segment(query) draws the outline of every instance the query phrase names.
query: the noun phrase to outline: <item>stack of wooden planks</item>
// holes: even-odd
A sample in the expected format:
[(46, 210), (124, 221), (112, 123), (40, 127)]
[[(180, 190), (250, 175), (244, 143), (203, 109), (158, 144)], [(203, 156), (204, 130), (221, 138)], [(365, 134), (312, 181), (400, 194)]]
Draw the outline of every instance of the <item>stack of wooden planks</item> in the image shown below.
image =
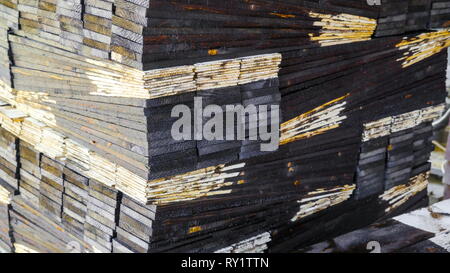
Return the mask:
[(118, 204), (120, 196), (118, 191), (107, 186), (91, 178), (89, 181), (88, 199), (84, 227), (84, 240), (88, 243), (93, 246), (94, 250), (100, 252), (112, 252), (112, 239), (115, 235), (116, 227), (116, 222), (118, 210)]
[[(2, 19), (0, 19), (0, 65), (0, 88), (3, 90), (7, 90), (11, 85), (11, 74), (9, 70), (10, 65), (9, 54), (9, 46), (7, 36), (7, 27), (6, 20)], [(5, 6), (0, 6), (3, 7)]]
[(117, 237), (113, 239), (113, 253), (147, 253), (150, 247), (153, 230), (153, 221), (155, 220), (156, 210), (156, 205), (143, 205), (124, 194), (121, 201), (117, 231)]
[(88, 200), (89, 186), (89, 179), (81, 175), (66, 166), (63, 171), (64, 177), (64, 190), (63, 201), (62, 220), (64, 227), (77, 237), (80, 239), (84, 239), (85, 228), (84, 227), (86, 220)]
[(445, 27), (446, 29), (449, 25), (450, 10), (450, 6), (448, 2), (447, 1), (437, 0), (432, 0), (431, 3), (430, 17), (429, 26), (432, 28), (440, 28)]
[(449, 201), (442, 201), (431, 206), (400, 215), (394, 218), (380, 221), (369, 226), (328, 240), (299, 250), (297, 252), (308, 253), (369, 253), (450, 253), (450, 247), (449, 238), (450, 228), (448, 222), (450, 203)]
[[(3, 0), (0, 6), (0, 72), (0, 203), (5, 205), (0, 214), (0, 246), (3, 251), (30, 252), (281, 252), (295, 250), (427, 204), (426, 191), (433, 132), (431, 123), (445, 110), (445, 80), (450, 32), (446, 29), (448, 1), (386, 0), (379, 6), (369, 6), (366, 1), (298, 1), (284, 0), (216, 1), (76, 0)], [(198, 137), (198, 132), (211, 125), (211, 115), (195, 116), (195, 109), (213, 105), (227, 114), (236, 114), (228, 106), (267, 108), (267, 114), (251, 113), (242, 120), (244, 139), (236, 139), (239, 123), (220, 121), (227, 131), (209, 139)], [(188, 119), (192, 126), (183, 139), (174, 138), (172, 128), (180, 117), (172, 113), (179, 104), (192, 113)], [(269, 140), (261, 136), (261, 124), (278, 129), (275, 151), (261, 149)]]
[(39, 186), (39, 202), (41, 210), (47, 213), (49, 217), (53, 217), (57, 222), (61, 221), (63, 194), (64, 189), (63, 186), (63, 173), (64, 165), (44, 155), (42, 155), (40, 163), (41, 173), (41, 182)]
[(14, 251), (11, 231), (9, 209), (10, 211), (10, 204), (12, 197), (14, 194), (14, 189), (7, 184), (0, 180), (0, 212), (1, 210), (0, 217), (0, 253), (8, 253)]
[(18, 190), (18, 180), (17, 171), (19, 167), (17, 156), (18, 151), (17, 146), (17, 138), (7, 130), (2, 130), (2, 134), (0, 135), (1, 143), (0, 149), (2, 157), (0, 164), (0, 169), (1, 179), (0, 181), (7, 184), (7, 186), (13, 188), (11, 189)]

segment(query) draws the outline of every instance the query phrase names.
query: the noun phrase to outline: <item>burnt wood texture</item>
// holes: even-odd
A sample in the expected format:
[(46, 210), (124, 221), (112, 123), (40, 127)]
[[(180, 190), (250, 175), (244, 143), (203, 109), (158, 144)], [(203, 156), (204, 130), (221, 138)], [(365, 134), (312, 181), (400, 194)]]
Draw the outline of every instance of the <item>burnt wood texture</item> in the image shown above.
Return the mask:
[[(389, 240), (389, 232), (398, 231), (408, 235), (405, 242), (389, 245), (389, 249), (416, 252), (432, 247), (429, 234), (390, 220), (379, 226), (366, 226), (427, 205), (427, 189), (433, 134), (432, 122), (445, 110), (447, 49), (450, 44), (450, 0), (382, 0), (380, 5), (369, 6), (366, 0), (299, 1), (295, 0), (191, 0), (157, 1), (135, 0), (0, 0), (0, 252), (279, 252), (319, 250), (325, 241), (337, 237), (334, 244), (324, 246), (339, 251), (365, 251), (358, 240), (382, 229), (379, 240)], [(174, 140), (170, 129), (179, 118), (171, 116), (174, 107), (181, 104), (193, 112), (200, 97), (204, 107), (251, 106), (269, 108), (267, 115), (248, 115), (244, 120), (244, 139), (234, 139), (239, 123), (230, 123), (233, 132), (213, 140), (197, 139), (192, 131), (188, 139)], [(258, 124), (275, 125), (279, 130), (278, 150), (266, 152), (260, 148), (268, 142), (254, 131)], [(208, 125), (209, 117), (191, 118), (190, 122), (203, 127)], [(341, 235), (362, 228), (356, 235)]]

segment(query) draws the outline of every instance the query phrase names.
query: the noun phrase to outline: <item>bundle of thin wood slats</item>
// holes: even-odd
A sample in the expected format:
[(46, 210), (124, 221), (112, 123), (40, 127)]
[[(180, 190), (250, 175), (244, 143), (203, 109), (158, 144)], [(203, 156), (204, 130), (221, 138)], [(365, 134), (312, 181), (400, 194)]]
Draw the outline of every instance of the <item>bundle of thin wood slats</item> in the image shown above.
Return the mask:
[(433, 0), (431, 1), (430, 22), (430, 27), (435, 28), (449, 27), (450, 10), (450, 6), (448, 2), (439, 0)]
[(63, 200), (62, 221), (65, 228), (80, 239), (84, 239), (85, 230), (84, 226), (86, 222), (88, 199), (88, 195), (89, 179), (81, 175), (67, 167), (65, 167), (63, 171), (64, 177), (64, 189)]
[(14, 251), (10, 223), (9, 212), (10, 208), (10, 204), (12, 197), (14, 194), (14, 189), (7, 184), (0, 180), (0, 208), (1, 212), (0, 217), (0, 253), (8, 253)]
[[(432, 123), (445, 109), (445, 72), (450, 34), (444, 27), (448, 18), (446, 1), (385, 0), (381, 6), (369, 6), (365, 0), (304, 1), (282, 0), (218, 1), (72, 0), (2, 0), (0, 6), (0, 70), (0, 202), (5, 208), (0, 211), (0, 248), (8, 252), (280, 252), (296, 250), (427, 204), (428, 160), (432, 147)], [(257, 125), (249, 118), (245, 120), (245, 140), (203, 139), (173, 140), (170, 129), (177, 119), (170, 114), (176, 105), (183, 104), (192, 110), (199, 96), (205, 105), (277, 106), (258, 122), (277, 125), (280, 130), (278, 150), (261, 151), (262, 138), (249, 139)], [(273, 110), (280, 114), (280, 121), (271, 120)], [(204, 117), (199, 122), (203, 125), (209, 120)]]
[(9, 71), (10, 62), (8, 54), (9, 47), (7, 37), (7, 27), (6, 23), (7, 21), (3, 19), (0, 19), (0, 41), (1, 39), (0, 46), (0, 85), (2, 89), (6, 89), (9, 86), (11, 86), (11, 75)]
[(448, 218), (448, 213), (450, 206), (449, 201), (442, 201), (431, 206), (400, 215), (392, 219), (387, 219), (361, 229), (335, 237), (326, 242), (321, 242), (306, 248), (300, 249), (299, 252), (316, 253), (353, 253), (357, 252), (386, 253), (448, 253), (450, 250), (450, 244), (448, 238), (448, 234), (450, 227), (446, 222)]
[(103, 252), (112, 252), (112, 239), (115, 235), (116, 227), (116, 218), (118, 207), (119, 194), (117, 190), (112, 189), (90, 178), (89, 185), (88, 200), (86, 216), (84, 226), (84, 240), (93, 246), (96, 251)]

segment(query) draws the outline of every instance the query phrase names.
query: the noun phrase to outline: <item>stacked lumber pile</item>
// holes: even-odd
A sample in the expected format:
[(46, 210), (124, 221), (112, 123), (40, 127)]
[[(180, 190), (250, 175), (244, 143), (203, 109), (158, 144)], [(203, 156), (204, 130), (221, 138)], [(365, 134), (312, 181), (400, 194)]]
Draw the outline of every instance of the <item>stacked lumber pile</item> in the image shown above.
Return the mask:
[(39, 199), (40, 209), (58, 222), (61, 222), (62, 205), (63, 197), (63, 170), (64, 166), (60, 162), (55, 161), (50, 158), (43, 155), (40, 162), (41, 176), (41, 182), (39, 186)]
[(83, 239), (85, 230), (84, 226), (86, 222), (88, 200), (88, 193), (89, 179), (81, 175), (67, 167), (63, 169), (64, 184), (63, 205), (62, 216), (61, 215), (63, 225), (66, 230), (68, 230), (79, 239)]
[(41, 156), (40, 153), (33, 149), (33, 146), (26, 143), (27, 142), (22, 141), (19, 145), (19, 153), (20, 161), (21, 165), (19, 171), (19, 190), (24, 199), (25, 199), (36, 207), (39, 207), (40, 187), (40, 180), (42, 179), (40, 163)]
[(50, 253), (73, 252), (80, 252), (87, 246), (83, 241), (79, 240), (70, 232), (63, 227), (60, 222), (55, 221), (53, 216), (31, 205), (19, 195), (12, 201), (10, 215), (11, 229), (13, 230), (12, 237), (14, 241), (14, 251), (20, 253)]
[(420, 1), (409, 1), (389, 0), (385, 0), (380, 7), (380, 18), (378, 22), (376, 34), (378, 36), (383, 36), (396, 35), (411, 31), (421, 30), (427, 28), (430, 15), (430, 0)]
[(448, 200), (434, 204), (431, 206), (400, 215), (396, 217), (378, 222), (371, 225), (331, 239), (325, 242), (318, 243), (297, 251), (307, 253), (347, 253), (352, 252), (365, 253), (369, 252), (374, 253), (450, 253), (450, 247), (449, 239), (450, 233), (450, 225), (448, 224), (450, 203)]
[(449, 25), (450, 10), (450, 6), (448, 2), (440, 0), (432, 0), (431, 3), (432, 7), (431, 5), (430, 19), (429, 26), (433, 28), (437, 28), (448, 27)]
[[(16, 1), (0, 1), (0, 38), (0, 83), (0, 191), (5, 208), (1, 213), (1, 246), (5, 251), (30, 252), (280, 252), (298, 249), (425, 205), (433, 122), (445, 109), (445, 73), (450, 34), (444, 27), (447, 19), (445, 1), (383, 1), (382, 6), (369, 6), (366, 1), (226, 1), (204, 1), (86, 0), (20, 0)], [(243, 119), (245, 139), (234, 138), (239, 128), (237, 123), (223, 124), (229, 131), (212, 139), (199, 138), (193, 127), (182, 139), (174, 139), (171, 129), (180, 116), (172, 116), (173, 109), (180, 104), (194, 113), (200, 98), (204, 107), (214, 105), (228, 113), (227, 106), (253, 106), (268, 109), (267, 115), (255, 114)], [(279, 149), (262, 150), (269, 140), (261, 137), (257, 124), (274, 125), (280, 132), (275, 142)], [(210, 118), (193, 114), (188, 119), (197, 130), (209, 126)]]
[(156, 206), (152, 205), (144, 205), (123, 194), (120, 207), (119, 219), (117, 229), (117, 237), (113, 239), (113, 253), (144, 253), (148, 252), (151, 243), (153, 222), (156, 212)]
[(13, 243), (11, 234), (10, 217), (9, 213), (10, 209), (10, 204), (12, 197), (14, 194), (14, 189), (7, 184), (0, 180), (0, 207), (1, 213), (0, 220), (0, 253), (8, 253), (13, 251)]
[(7, 89), (7, 87), (11, 86), (11, 75), (9, 70), (10, 64), (10, 62), (8, 54), (9, 48), (7, 36), (7, 29), (6, 20), (0, 19), (0, 41), (1, 39), (0, 46), (0, 86), (3, 90)]
[(112, 252), (112, 238), (114, 237), (116, 228), (116, 219), (119, 195), (118, 191), (101, 184), (101, 183), (92, 179), (89, 182), (88, 202), (84, 226), (84, 237), (85, 241), (92, 245), (97, 251), (104, 252)]
[(16, 145), (17, 143), (17, 138), (7, 130), (2, 130), (2, 134), (0, 136), (1, 141), (0, 152), (1, 150), (2, 159), (0, 163), (0, 167), (1, 181), (9, 187), (15, 190), (19, 189), (18, 188), (17, 171), (19, 166), (18, 162), (17, 157), (18, 150)]

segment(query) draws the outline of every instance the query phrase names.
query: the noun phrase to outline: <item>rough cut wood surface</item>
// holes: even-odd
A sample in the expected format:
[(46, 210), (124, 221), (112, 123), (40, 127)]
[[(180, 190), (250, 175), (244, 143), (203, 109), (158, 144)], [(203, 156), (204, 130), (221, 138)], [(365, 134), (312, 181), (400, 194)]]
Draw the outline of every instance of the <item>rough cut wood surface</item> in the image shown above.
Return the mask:
[[(336, 237), (335, 250), (364, 251), (362, 240), (373, 235), (390, 251), (423, 251), (445, 242), (448, 235), (410, 226), (413, 216), (389, 221), (382, 226), (367, 227), (351, 236), (340, 235), (411, 210), (427, 205), (426, 191), (433, 134), (432, 122), (445, 110), (445, 72), (449, 42), (449, 2), (442, 0), (383, 0), (381, 6), (369, 6), (365, 0), (299, 1), (287, 0), (175, 1), (121, 0), (0, 0), (0, 252), (278, 252), (295, 251)], [(279, 127), (280, 132), (277, 151), (261, 151), (262, 138), (251, 139), (257, 127), (253, 115), (246, 120), (245, 140), (174, 140), (170, 129), (177, 118), (171, 116), (172, 107), (181, 103), (193, 109), (196, 97), (203, 97), (203, 104), (274, 106), (270, 114), (279, 113), (280, 120), (259, 114), (261, 122)], [(405, 233), (405, 241), (391, 243), (386, 230)], [(326, 250), (330, 245), (318, 244), (312, 248)]]

